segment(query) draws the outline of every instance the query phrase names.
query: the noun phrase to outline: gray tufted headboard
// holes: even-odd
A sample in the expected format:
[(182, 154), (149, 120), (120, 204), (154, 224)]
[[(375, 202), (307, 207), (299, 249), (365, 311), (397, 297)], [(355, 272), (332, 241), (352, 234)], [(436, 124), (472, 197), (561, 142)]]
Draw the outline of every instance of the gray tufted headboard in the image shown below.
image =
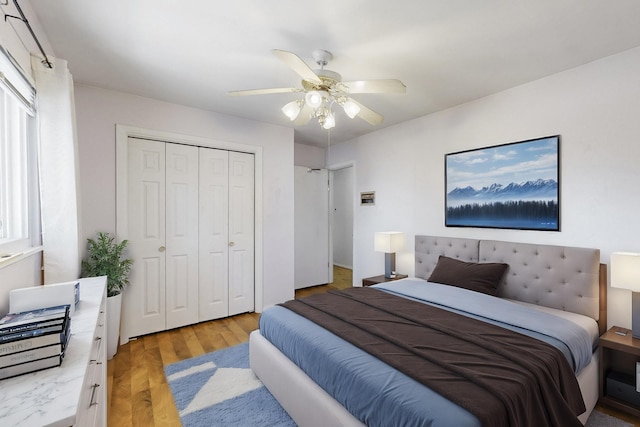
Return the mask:
[(438, 260), (441, 255), (467, 262), (478, 262), (480, 240), (431, 236), (427, 236), (415, 235), (415, 277), (427, 279), (431, 274), (436, 265)]
[[(425, 279), (429, 277), (441, 255), (469, 262), (501, 262), (510, 265), (498, 290), (498, 296), (586, 315), (597, 320), (604, 320), (604, 325), (599, 321), (601, 329), (606, 326), (606, 319), (600, 319), (607, 314), (601, 300), (607, 296), (602, 293), (603, 274), (600, 263), (600, 251), (595, 249), (482, 240), (416, 235), (415, 240), (415, 276)], [(604, 288), (606, 291), (606, 271), (604, 277)]]

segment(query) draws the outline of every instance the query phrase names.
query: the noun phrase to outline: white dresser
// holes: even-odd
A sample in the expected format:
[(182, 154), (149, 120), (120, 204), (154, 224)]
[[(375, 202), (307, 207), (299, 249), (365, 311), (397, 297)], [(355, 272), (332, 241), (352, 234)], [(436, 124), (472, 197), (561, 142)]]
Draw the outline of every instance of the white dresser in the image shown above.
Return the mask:
[(0, 381), (0, 426), (21, 426), (28, 427), (51, 426), (106, 426), (107, 381), (106, 374), (106, 277), (80, 279), (80, 302), (76, 311), (71, 320), (71, 337), (61, 366)]

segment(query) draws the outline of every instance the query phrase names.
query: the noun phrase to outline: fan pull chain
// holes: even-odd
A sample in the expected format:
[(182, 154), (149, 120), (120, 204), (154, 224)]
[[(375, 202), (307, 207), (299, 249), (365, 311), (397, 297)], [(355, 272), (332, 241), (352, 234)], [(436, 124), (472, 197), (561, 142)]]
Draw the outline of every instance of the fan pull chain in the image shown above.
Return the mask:
[(325, 166), (328, 170), (328, 166), (330, 161), (330, 157), (331, 137), (331, 129), (328, 129), (327, 132), (328, 141), (327, 148), (327, 153), (325, 162)]

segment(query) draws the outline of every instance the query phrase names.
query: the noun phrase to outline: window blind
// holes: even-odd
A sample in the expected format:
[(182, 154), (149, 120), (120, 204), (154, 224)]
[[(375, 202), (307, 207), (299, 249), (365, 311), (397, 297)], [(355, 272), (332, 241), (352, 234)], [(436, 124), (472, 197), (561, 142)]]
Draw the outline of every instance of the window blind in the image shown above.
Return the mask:
[(32, 114), (35, 110), (35, 90), (14, 59), (1, 45), (0, 47), (0, 85), (19, 100)]

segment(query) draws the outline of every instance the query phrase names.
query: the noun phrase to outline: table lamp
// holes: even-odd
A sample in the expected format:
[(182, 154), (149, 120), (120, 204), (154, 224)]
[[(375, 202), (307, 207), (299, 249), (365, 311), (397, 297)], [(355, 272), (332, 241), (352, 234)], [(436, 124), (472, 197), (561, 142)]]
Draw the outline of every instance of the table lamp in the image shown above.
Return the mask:
[(632, 291), (632, 336), (635, 338), (640, 338), (640, 253), (622, 252), (615, 252), (611, 254), (610, 269), (611, 267), (611, 287), (618, 288), (627, 289)]
[(392, 278), (392, 275), (395, 275), (395, 253), (403, 248), (404, 244), (404, 233), (400, 232), (375, 232), (375, 239), (374, 250), (380, 252), (385, 252), (385, 278)]

